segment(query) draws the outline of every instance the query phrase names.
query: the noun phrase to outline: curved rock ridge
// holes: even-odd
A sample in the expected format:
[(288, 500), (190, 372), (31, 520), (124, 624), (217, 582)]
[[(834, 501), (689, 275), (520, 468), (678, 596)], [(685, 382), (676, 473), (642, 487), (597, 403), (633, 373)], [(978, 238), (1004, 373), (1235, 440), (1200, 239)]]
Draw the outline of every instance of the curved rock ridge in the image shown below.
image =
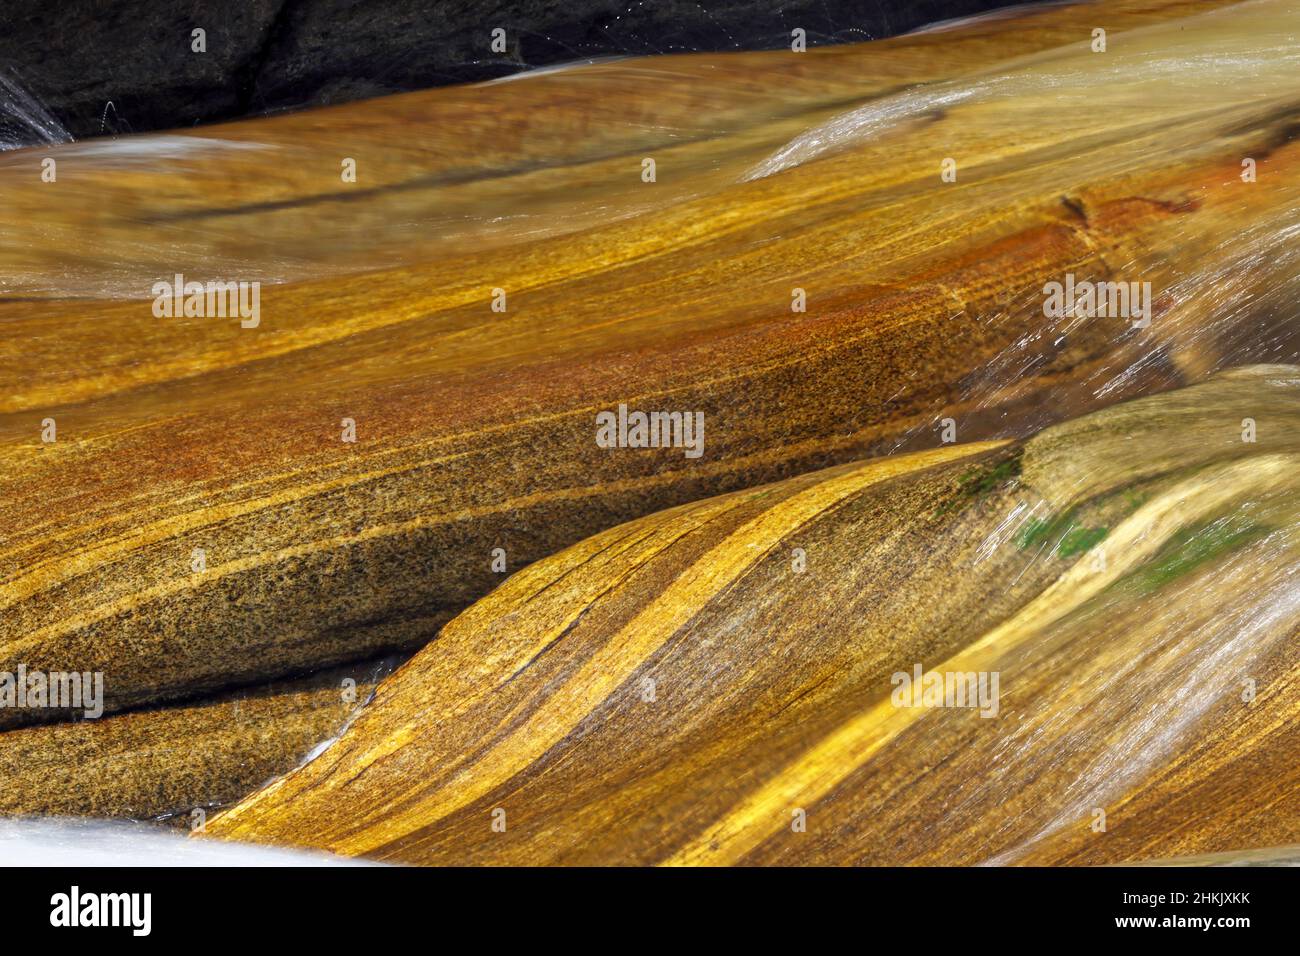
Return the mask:
[[(449, 623), (437, 639), (386, 680), (349, 730), (321, 755), (211, 821), (209, 836), (309, 846), (382, 860), (429, 864), (853, 864), (1106, 863), (1292, 845), (1300, 838), (1300, 739), (1292, 732), (1300, 702), (1300, 367), (1256, 366), (1227, 371), (1186, 389), (1135, 400), (1058, 425), (1022, 442), (977, 443), (853, 463), (667, 510), (605, 531), (522, 570)], [(948, 675), (970, 675), (969, 699), (949, 687)]]

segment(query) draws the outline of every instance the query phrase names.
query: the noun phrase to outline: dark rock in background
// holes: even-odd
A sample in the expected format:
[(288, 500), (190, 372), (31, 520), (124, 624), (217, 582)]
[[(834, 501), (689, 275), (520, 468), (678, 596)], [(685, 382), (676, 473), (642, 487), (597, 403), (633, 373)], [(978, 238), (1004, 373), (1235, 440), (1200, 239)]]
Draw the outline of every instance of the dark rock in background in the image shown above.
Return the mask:
[[(600, 56), (688, 51), (773, 48), (788, 45), (792, 28), (804, 27), (810, 45), (880, 38), (907, 31), (930, 22), (1007, 5), (1008, 0), (569, 0), (228, 0), (70, 0), (6, 0), (0, 37), (0, 75), (15, 87), (0, 83), (0, 144), (48, 139), (47, 122), (17, 91), (26, 90), (74, 137), (185, 126), (281, 109), (345, 101), (432, 86), (487, 79), (538, 66)], [(507, 52), (491, 52), (491, 31), (498, 26), (506, 30)], [(191, 31), (206, 30), (206, 53), (191, 52)]]
[[(0, 73), (36, 98), (76, 138), (106, 133), (180, 126), (247, 113), (250, 93), (263, 64), (267, 45), (283, 0), (240, 0), (236, 3), (201, 0), (168, 3), (164, 0), (119, 0), (112, 2), (77, 0), (56, 4), (41, 0), (8, 0), (2, 14), (4, 29), (0, 31)], [(191, 32), (196, 26), (206, 29), (206, 53), (191, 53)], [(6, 109), (1, 121), (21, 138), (23, 118)]]

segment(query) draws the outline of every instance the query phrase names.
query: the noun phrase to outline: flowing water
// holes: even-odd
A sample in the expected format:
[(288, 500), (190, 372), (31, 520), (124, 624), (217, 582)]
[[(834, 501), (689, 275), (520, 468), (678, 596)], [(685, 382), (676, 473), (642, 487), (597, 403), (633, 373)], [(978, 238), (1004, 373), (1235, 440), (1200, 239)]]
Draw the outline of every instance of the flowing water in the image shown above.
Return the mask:
[[(431, 465), (398, 457), (440, 443), (437, 477), (390, 495), (374, 490), (362, 508), (393, 507), (375, 526), (398, 539), (364, 573), (367, 596), (414, 568), (413, 593), (431, 593), (427, 515), (464, 489), (495, 488), (447, 512), (480, 520), (505, 501), (544, 499), (533, 454), (563, 459), (577, 444), (559, 430), (500, 440), (511, 422), (490, 419), (499, 402), (530, 426), (589, 412), (607, 396), (564, 391), (632, 367), (638, 388), (685, 395), (716, 355), (740, 354), (779, 384), (747, 380), (709, 409), (723, 468), (770, 451), (749, 441), (747, 411), (779, 433), (779, 448), (826, 443), (757, 473), (765, 481), (865, 453), (904, 452), (936, 444), (936, 422), (958, 415), (963, 439), (1022, 438), (1069, 419), (1035, 446), (1054, 459), (1024, 484), (1037, 494), (982, 516), (963, 576), (991, 575), (1010, 592), (1059, 558), (1069, 509), (1130, 492), (1136, 503), (1109, 532), (1130, 546), (1103, 588), (1050, 565), (1067, 585), (1025, 602), (1007, 625), (952, 651), (1005, 676), (1017, 717), (976, 738), (958, 714), (889, 726), (875, 755), (850, 768), (859, 789), (822, 792), (889, 862), (1018, 863), (1071, 858), (1080, 820), (1151, 785), (1211, 726), (1232, 737), (1223, 706), (1249, 675), (1293, 667), (1300, 605), (1294, 439), (1300, 341), (1300, 3), (1253, 0), (1232, 5), (1189, 4), (1187, 16), (1125, 19), (1096, 52), (1085, 30), (996, 38), (1008, 17), (1069, 15), (1055, 3), (940, 25), (883, 43), (812, 50), (585, 61), (497, 81), (193, 130), (75, 142), (15, 81), (0, 75), (0, 318), (24, 334), (0, 347), (9, 374), (0, 425), (24, 436), (49, 408), (76, 409), (87, 438), (66, 461), (94, 477), (71, 489), (61, 459), (30, 456), (31, 437), (12, 439), (13, 457), (75, 517), (83, 504), (94, 517), (54, 528), (51, 539), (93, 534), (66, 563), (70, 581), (135, 531), (103, 535), (95, 493), (119, 480), (127, 510), (169, 494), (165, 509), (212, 494), (223, 510), (197, 526), (225, 534), (262, 481), (285, 515), (301, 502), (275, 483), (305, 467), (303, 522), (341, 552), (372, 532), (350, 512), (331, 513), (335, 461), (281, 422), (238, 432), (265, 408), (289, 421), (312, 401), (336, 419), (334, 384), (385, 409), (411, 401), (413, 421), (385, 422), (383, 464), (366, 463), (366, 483)], [(235, 328), (151, 320), (152, 287), (182, 272), (186, 279), (264, 282), (267, 323), (255, 349)], [(97, 443), (165, 422), (193, 446), (158, 490), (118, 461), (93, 459)], [(1149, 287), (1147, 324), (1073, 308), (1047, 315), (1047, 285), (1067, 279)], [(1123, 400), (1183, 387), (1253, 364), (1251, 389), (1214, 404), (1193, 388), (1140, 420), (1082, 418)], [(24, 537), (4, 578), (12, 603), (49, 631), (40, 594), (62, 557), (24, 563)], [(841, 685), (815, 747), (841, 755), (877, 685)], [(309, 532), (251, 523), (249, 563), (265, 552), (306, 561)], [(566, 495), (590, 494), (606, 528), (638, 513), (596, 497), (602, 479), (576, 452)], [(745, 486), (754, 476), (739, 472), (649, 497), (655, 509)], [(453, 472), (481, 426), (501, 471)], [(783, 860), (790, 847), (742, 833), (733, 859)], [(322, 614), (355, 598), (330, 567), (317, 591)], [(485, 296), (505, 285), (531, 308), (487, 316)], [(796, 357), (764, 348), (794, 327), (806, 330)], [(206, 634), (201, 604), (179, 599), (176, 618)], [(883, 802), (908, 772), (918, 781), (909, 801)], [(151, 598), (174, 586), (132, 566)], [(400, 616), (388, 606), (365, 607), (366, 626)], [(833, 422), (831, 394), (863, 395)], [(789, 305), (796, 286), (814, 303), (806, 319)], [(575, 519), (573, 535), (538, 539), (565, 546), (593, 530)], [(158, 540), (192, 516), (165, 511)], [(448, 588), (462, 604), (485, 593), (456, 582)], [(461, 551), (484, 544), (467, 518)], [(952, 830), (916, 808), (943, 805)], [(723, 646), (709, 673), (730, 674)], [(661, 478), (615, 475), (611, 487)], [(548, 519), (519, 518), (528, 535)]]

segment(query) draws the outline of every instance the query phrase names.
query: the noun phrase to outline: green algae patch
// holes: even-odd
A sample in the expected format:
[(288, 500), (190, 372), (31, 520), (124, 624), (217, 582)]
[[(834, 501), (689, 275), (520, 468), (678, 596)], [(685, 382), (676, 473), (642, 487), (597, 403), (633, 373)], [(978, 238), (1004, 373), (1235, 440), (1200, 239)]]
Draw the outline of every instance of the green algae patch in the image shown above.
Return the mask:
[(1021, 551), (1056, 541), (1051, 553), (1061, 557), (1075, 556), (1086, 552), (1106, 538), (1109, 529), (1103, 526), (1085, 526), (1077, 520), (1077, 509), (1071, 509), (1055, 517), (1045, 518), (1032, 517), (1026, 521), (1016, 538), (1016, 542)]
[(947, 500), (940, 504), (935, 513), (936, 517), (950, 514), (984, 498), (994, 491), (1018, 479), (1021, 474), (1023, 449), (1016, 449), (1013, 454), (993, 464), (971, 467), (957, 477), (957, 491)]
[(1219, 519), (1208, 523), (1176, 533), (1151, 561), (1116, 583), (1113, 588), (1135, 592), (1140, 595), (1150, 594), (1194, 570), (1215, 560), (1250, 542), (1261, 538), (1271, 530), (1269, 526), (1246, 519)]
[(1021, 529), (1016, 538), (1017, 545), (1021, 550), (1025, 550), (1044, 542), (1050, 538), (1060, 519), (1047, 519), (1035, 517), (1030, 517)]
[(1108, 533), (1108, 529), (1104, 527), (1086, 527), (1079, 526), (1071, 528), (1063, 535), (1056, 548), (1056, 553), (1062, 557), (1069, 557), (1085, 553), (1104, 540)]

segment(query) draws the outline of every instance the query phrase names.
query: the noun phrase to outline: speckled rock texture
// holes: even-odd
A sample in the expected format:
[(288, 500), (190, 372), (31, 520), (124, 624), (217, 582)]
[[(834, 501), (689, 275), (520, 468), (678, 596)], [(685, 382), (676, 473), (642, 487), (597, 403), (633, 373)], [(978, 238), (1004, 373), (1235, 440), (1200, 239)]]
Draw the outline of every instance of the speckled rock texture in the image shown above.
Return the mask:
[[(1093, 88), (1088, 6), (1034, 8), (1011, 30), (1004, 22), (827, 49), (627, 60), (490, 86), (451, 87), (229, 124), (218, 138), (182, 135), (52, 147), (61, 175), (51, 184), (34, 174), (47, 150), (15, 150), (0, 156), (0, 279), (22, 287), (0, 305), (0, 669), (102, 671), (110, 711), (179, 699), (425, 644), (455, 614), (531, 563), (615, 525), (659, 510), (868, 456), (939, 445), (948, 418), (960, 443), (1018, 435), (1133, 395), (1196, 381), (1217, 363), (1278, 360), (1291, 349), (1294, 270), (1283, 255), (1259, 255), (1259, 237), (1290, 235), (1300, 154), (1290, 119), (1287, 63), (1273, 82), (1226, 84), (1205, 73), (1142, 75), (1165, 43), (1234, 45), (1228, 67), (1260, 73), (1250, 54), (1274, 10), (1235, 15), (1226, 34), (1211, 2), (1130, 0), (1108, 6), (1110, 23), (1131, 28), (1104, 64), (1137, 149), (1118, 153)], [(1014, 64), (1017, 87), (908, 117), (885, 136), (859, 136), (763, 176), (749, 175), (837, 118), (914, 96), (908, 79), (928, 89), (986, 74), (991, 55)], [(1116, 316), (1045, 318), (1041, 288), (1063, 275), (1143, 279), (1177, 291), (1208, 261), (1250, 261), (1226, 283), (1155, 297), (1147, 330)], [(295, 281), (265, 281), (256, 328), (224, 316), (159, 314), (147, 294), (160, 277), (256, 279), (237, 263), (294, 271)], [(704, 416), (702, 447), (602, 447), (596, 421), (618, 407)], [(964, 143), (961, 179), (943, 182), (935, 140)], [(337, 266), (398, 249), (404, 260), (384, 269)], [(1265, 177), (1243, 189), (1241, 155), (1260, 155)], [(358, 159), (359, 182), (340, 179), (341, 150)], [(659, 159), (656, 182), (641, 179), (644, 149)], [(0, 728), (26, 719), (5, 709)]]
[(175, 706), (20, 729), (0, 734), (0, 815), (41, 815), (175, 819), (179, 825), (193, 825), (195, 809), (206, 813), (243, 796), (274, 777), (293, 769), (317, 746), (339, 733), (369, 699), (379, 679), (393, 669), (394, 659), (359, 663), (288, 681), (242, 689)]
[[(1073, 419), (1020, 443), (972, 444), (846, 465), (664, 511), (605, 532), (530, 566), (454, 620), (434, 642), (379, 687), (373, 703), (325, 754), (212, 820), (208, 835), (308, 846), (395, 862), (441, 865), (851, 865), (1098, 864), (1300, 843), (1300, 738), (1290, 730), (1300, 709), (1300, 607), (1294, 573), (1300, 549), (1300, 367), (1237, 368), (1196, 385)], [(1267, 437), (1242, 442), (1239, 421), (1252, 408), (1271, 423)], [(943, 699), (949, 676), (970, 675), (982, 684)], [(940, 693), (921, 695), (920, 671), (940, 674)], [(1106, 808), (1105, 832), (1091, 829), (1093, 808)]]

